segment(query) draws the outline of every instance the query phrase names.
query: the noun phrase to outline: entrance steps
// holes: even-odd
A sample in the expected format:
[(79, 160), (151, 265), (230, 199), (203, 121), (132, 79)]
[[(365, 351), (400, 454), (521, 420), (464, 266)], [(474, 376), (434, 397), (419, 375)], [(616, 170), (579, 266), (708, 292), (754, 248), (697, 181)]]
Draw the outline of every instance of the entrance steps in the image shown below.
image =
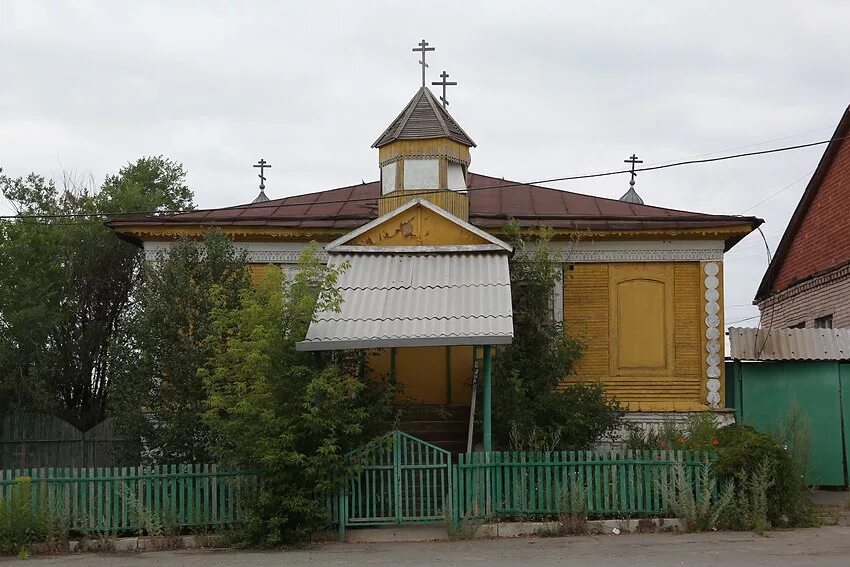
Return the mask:
[(469, 411), (469, 406), (461, 405), (435, 405), (433, 406), (420, 406), (405, 412), (398, 428), (402, 431), (429, 443), (453, 453), (466, 452)]

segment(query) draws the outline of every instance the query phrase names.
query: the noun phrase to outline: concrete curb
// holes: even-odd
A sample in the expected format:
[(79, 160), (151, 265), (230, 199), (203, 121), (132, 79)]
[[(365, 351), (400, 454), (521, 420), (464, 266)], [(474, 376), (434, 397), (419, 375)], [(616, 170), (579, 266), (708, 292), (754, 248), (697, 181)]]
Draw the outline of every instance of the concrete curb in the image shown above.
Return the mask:
[[(378, 528), (354, 528), (346, 531), (346, 543), (357, 543), (416, 542), (446, 540), (450, 539), (449, 532), (444, 525), (411, 525), (407, 526), (390, 526)], [(507, 522), (472, 524), (462, 531), (459, 537), (484, 538), (507, 538), (548, 534), (557, 535), (561, 529), (560, 522)], [(680, 520), (668, 518), (644, 518), (639, 519), (605, 520), (591, 520), (587, 522), (587, 533), (591, 535), (615, 535), (631, 533), (650, 533), (683, 531)]]
[[(213, 537), (188, 535), (186, 536), (130, 537), (123, 537), (113, 538), (107, 537), (68, 541), (61, 551), (66, 553), (148, 551), (182, 549), (208, 548), (215, 547)], [(43, 544), (33, 549), (35, 554), (46, 554), (55, 553), (59, 550), (49, 544)]]
[[(598, 520), (591, 520), (587, 522), (587, 534), (602, 535), (606, 534), (615, 535), (631, 533), (651, 533), (667, 531), (682, 531), (682, 524), (678, 519), (670, 518), (644, 518), (646, 519)], [(482, 538), (501, 538), (538, 535), (542, 533), (557, 534), (562, 524), (554, 522), (519, 522), (487, 523), (476, 526), (471, 537)]]

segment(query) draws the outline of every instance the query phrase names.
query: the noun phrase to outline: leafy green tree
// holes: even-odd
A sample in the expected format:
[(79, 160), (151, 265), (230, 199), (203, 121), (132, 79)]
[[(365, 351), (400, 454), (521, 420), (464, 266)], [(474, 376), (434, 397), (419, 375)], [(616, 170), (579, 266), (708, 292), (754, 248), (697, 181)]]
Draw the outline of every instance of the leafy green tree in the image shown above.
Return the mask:
[[(213, 355), (215, 344), (206, 340), (213, 331), (213, 309), (232, 310), (238, 307), (241, 295), (250, 285), (245, 253), (236, 250), (228, 237), (219, 231), (210, 231), (200, 243), (182, 238), (166, 253), (160, 251), (155, 260), (144, 266), (142, 281), (136, 293), (137, 300), (129, 311), (123, 357), (115, 380), (111, 410), (119, 430), (142, 443), (148, 459), (157, 462), (203, 462), (208, 460), (211, 442), (209, 430), (201, 419), (207, 395), (205, 384), (198, 372)], [(215, 296), (209, 292), (216, 288)]]
[(498, 348), (494, 360), (493, 417), (493, 431), (496, 443), (502, 448), (525, 449), (580, 449), (589, 447), (618, 426), (624, 412), (617, 400), (607, 395), (600, 383), (573, 383), (563, 387), (564, 380), (571, 374), (584, 348), (581, 341), (568, 335), (562, 323), (554, 319), (552, 312), (552, 290), (561, 278), (562, 265), (552, 258), (550, 250), (551, 231), (539, 230), (531, 234), (524, 233), (513, 220), (506, 227), (514, 252), (509, 264), (514, 325), (514, 339), (512, 344)]
[(245, 530), (249, 544), (270, 546), (306, 539), (310, 533), (326, 525), (329, 519), (323, 495), (330, 495), (352, 470), (343, 455), (373, 435), (391, 411), (394, 389), (389, 381), (364, 379), (347, 370), (346, 354), (323, 355), (295, 351), (295, 343), (303, 339), (316, 310), (339, 308), (341, 298), (335, 284), (341, 269), (325, 266), (318, 260), (315, 245), (304, 252), (297, 275), (285, 277), (275, 269), (260, 287), (243, 291), (239, 307), (232, 310), (220, 287), (212, 289), (218, 305), (213, 313), (213, 332), (208, 341), (214, 355), (203, 373), (209, 393), (205, 420), (215, 436), (215, 455), (228, 465), (253, 468), (261, 473), (263, 490), (256, 496)]
[(185, 173), (181, 165), (162, 157), (147, 157), (125, 166), (115, 175), (109, 175), (98, 189), (67, 174), (60, 184), (35, 174), (16, 179), (0, 174), (0, 191), (18, 213), (14, 219), (0, 220), (0, 411), (33, 410), (54, 413), (85, 430), (103, 419), (106, 412), (114, 349), (123, 313), (131, 301), (142, 260), (139, 248), (118, 238), (103, 222), (123, 213), (129, 217), (161, 211), (192, 208), (192, 194), (185, 183)]

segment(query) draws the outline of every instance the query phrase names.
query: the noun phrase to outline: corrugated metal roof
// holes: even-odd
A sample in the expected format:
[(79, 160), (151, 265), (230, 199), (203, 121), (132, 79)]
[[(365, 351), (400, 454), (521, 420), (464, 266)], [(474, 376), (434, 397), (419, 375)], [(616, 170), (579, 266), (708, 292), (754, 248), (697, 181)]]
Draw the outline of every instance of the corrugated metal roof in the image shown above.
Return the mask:
[(380, 147), (400, 139), (429, 139), (445, 137), (474, 148), (475, 144), (448, 112), (436, 99), (427, 87), (421, 87), (402, 111), (372, 146), (374, 148)]
[(429, 346), (485, 344), (506, 344), (512, 342), (513, 328), (510, 285), (507, 254), (488, 252), (461, 253), (393, 254), (331, 253), (329, 265), (351, 264), (337, 282), (344, 301), (340, 312), (321, 312), (310, 326), (305, 340), (298, 344), (298, 350), (331, 350), (351, 348), (377, 348), (399, 346)]
[(850, 329), (771, 329), (737, 328), (731, 327), (729, 333), (731, 358), (739, 360), (762, 360), (766, 361), (791, 360), (850, 360)]

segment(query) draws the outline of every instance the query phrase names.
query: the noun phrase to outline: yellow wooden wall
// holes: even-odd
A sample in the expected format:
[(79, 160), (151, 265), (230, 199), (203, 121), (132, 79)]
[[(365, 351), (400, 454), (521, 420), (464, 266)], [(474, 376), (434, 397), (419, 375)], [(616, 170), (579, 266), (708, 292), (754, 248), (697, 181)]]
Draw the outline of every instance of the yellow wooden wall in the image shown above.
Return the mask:
[[(455, 346), (449, 347), (440, 346), (436, 347), (396, 348), (396, 376), (403, 389), (399, 399), (415, 400), (427, 404), (453, 404), (468, 405), (471, 398), (471, 390), (470, 386), (473, 366), (471, 346)], [(377, 349), (369, 360), (370, 370), (374, 376), (384, 376), (390, 373), (390, 349)], [(447, 376), (447, 355), (451, 363), (451, 398), (447, 394), (449, 383)]]
[[(584, 340), (586, 347), (576, 369), (574, 381), (603, 381), (608, 391), (634, 411), (689, 411), (706, 409), (703, 392), (705, 379), (701, 354), (703, 327), (703, 286), (699, 262), (643, 263), (573, 264), (564, 268), (564, 321), (567, 332)], [(645, 330), (640, 327), (640, 317), (648, 317)]]

